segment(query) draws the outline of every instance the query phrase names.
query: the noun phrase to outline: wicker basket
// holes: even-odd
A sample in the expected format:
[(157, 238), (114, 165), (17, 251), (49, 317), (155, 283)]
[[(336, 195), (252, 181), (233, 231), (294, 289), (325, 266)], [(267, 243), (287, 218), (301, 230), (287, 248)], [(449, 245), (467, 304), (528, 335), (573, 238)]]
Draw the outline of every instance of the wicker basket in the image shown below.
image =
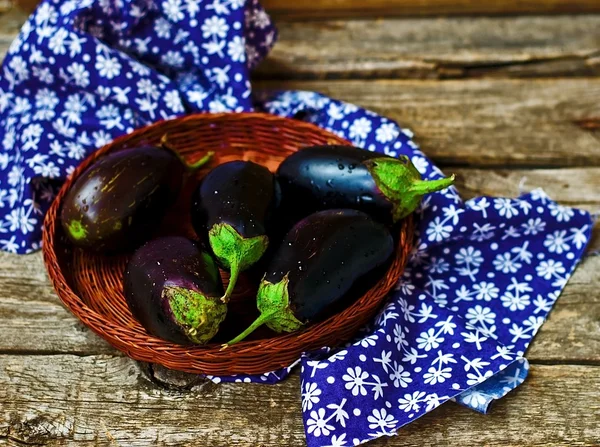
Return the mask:
[[(52, 282), (60, 299), (80, 320), (112, 345), (137, 360), (161, 364), (169, 368), (189, 372), (215, 375), (260, 374), (290, 365), (302, 352), (340, 344), (350, 339), (356, 331), (374, 317), (388, 293), (403, 272), (412, 243), (412, 220), (407, 218), (399, 227), (398, 244), (394, 259), (385, 276), (371, 289), (348, 308), (326, 320), (295, 333), (280, 335), (267, 330), (257, 331), (253, 338), (222, 350), (218, 342), (202, 346), (180, 346), (152, 336), (131, 316), (122, 292), (122, 279), (128, 256), (99, 256), (72, 246), (67, 242), (59, 221), (59, 212), (66, 193), (79, 175), (98, 158), (110, 151), (125, 149), (144, 142), (157, 143), (166, 132), (171, 144), (187, 159), (194, 161), (210, 150), (216, 151), (215, 160), (197, 174), (198, 179), (216, 164), (239, 159), (256, 161), (274, 171), (285, 156), (305, 146), (320, 144), (350, 144), (344, 140), (311, 124), (264, 114), (252, 113), (228, 114), (199, 114), (157, 123), (117, 139), (88, 157), (65, 183), (46, 216), (43, 237), (44, 259)], [(230, 305), (228, 320), (235, 319), (233, 330), (238, 331), (257, 315), (254, 298), (256, 283), (253, 277), (242, 278)], [(187, 218), (190, 191), (196, 182), (190, 180), (179, 201), (168, 214), (162, 228), (195, 237)]]

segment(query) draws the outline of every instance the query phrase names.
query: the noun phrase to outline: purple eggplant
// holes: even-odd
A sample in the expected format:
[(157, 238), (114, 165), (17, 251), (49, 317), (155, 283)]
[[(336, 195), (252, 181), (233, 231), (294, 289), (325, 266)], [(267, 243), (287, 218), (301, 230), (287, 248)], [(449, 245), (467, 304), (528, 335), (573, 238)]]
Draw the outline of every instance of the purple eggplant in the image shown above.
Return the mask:
[(187, 172), (192, 171), (204, 165), (211, 158), (211, 152), (194, 164), (188, 165), (163, 141), (162, 146), (154, 146), (146, 145), (112, 153), (101, 158), (88, 168), (76, 181), (67, 194), (61, 212), (61, 222), (66, 234), (75, 245), (98, 251), (110, 252), (127, 250), (143, 243), (157, 227), (169, 206), (176, 200)]
[(394, 249), (394, 240), (386, 226), (374, 220), (364, 212), (347, 209), (333, 209), (315, 213), (298, 222), (288, 233), (274, 255), (257, 292), (257, 305), (260, 315), (245, 331), (227, 344), (233, 344), (242, 340), (262, 324), (277, 332), (291, 332), (299, 329), (310, 323), (324, 318), (334, 311), (347, 306), (377, 277), (371, 274), (378, 271), (390, 258)]
[(263, 255), (269, 244), (268, 232), (274, 212), (278, 205), (280, 193), (274, 175), (265, 167), (249, 161), (232, 161), (215, 167), (205, 177), (193, 195), (191, 216), (194, 228), (199, 237), (203, 239), (207, 236), (211, 249), (222, 266), (230, 271), (230, 281), (222, 300), (227, 301), (232, 293), (240, 273), (255, 264)]
[(214, 337), (226, 315), (227, 307), (220, 299), (223, 293), (223, 287), (216, 263), (210, 255), (199, 248), (195, 242), (180, 236), (171, 236), (152, 240), (138, 249), (130, 260), (124, 278), (124, 291), (129, 308), (134, 316), (148, 332), (160, 338), (179, 344), (204, 344)]
[(364, 211), (376, 219), (387, 224), (395, 223), (415, 210), (423, 195), (449, 187), (454, 182), (454, 176), (437, 180), (428, 181), (422, 180), (420, 174), (407, 156), (394, 158), (354, 147), (330, 145), (308, 147), (290, 155), (282, 162), (276, 174), (282, 191), (282, 205), (288, 214), (302, 217), (318, 210), (337, 208), (350, 208)]

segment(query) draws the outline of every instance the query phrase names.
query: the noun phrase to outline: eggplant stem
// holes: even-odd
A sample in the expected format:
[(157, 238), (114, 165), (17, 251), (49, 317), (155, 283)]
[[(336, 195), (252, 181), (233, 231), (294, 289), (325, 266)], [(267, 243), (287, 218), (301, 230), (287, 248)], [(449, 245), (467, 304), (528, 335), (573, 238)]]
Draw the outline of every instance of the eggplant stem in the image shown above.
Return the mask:
[(211, 160), (215, 153), (214, 151), (207, 152), (205, 156), (193, 163), (188, 163), (174, 147), (170, 143), (168, 137), (168, 133), (165, 133), (161, 138), (160, 142), (160, 146), (165, 149), (173, 153), (187, 169), (188, 171), (193, 172), (205, 165), (205, 164)]
[(234, 259), (230, 264), (230, 276), (228, 285), (224, 295), (221, 297), (221, 301), (225, 303), (229, 301), (234, 290), (240, 273), (240, 263), (239, 259)]
[(213, 156), (214, 156), (215, 152), (211, 151), (210, 151), (206, 153), (206, 155), (197, 161), (193, 163), (189, 164), (186, 162), (184, 162), (189, 171), (194, 171), (200, 168), (210, 161)]
[(259, 316), (249, 327), (236, 337), (223, 345), (224, 348), (236, 343), (240, 342), (262, 325), (270, 321), (277, 312), (277, 310), (268, 313), (264, 313)]
[(425, 194), (434, 192), (442, 190), (452, 185), (455, 179), (454, 173), (452, 176), (440, 179), (434, 180), (419, 180), (412, 184), (410, 188), (411, 191), (421, 194)]

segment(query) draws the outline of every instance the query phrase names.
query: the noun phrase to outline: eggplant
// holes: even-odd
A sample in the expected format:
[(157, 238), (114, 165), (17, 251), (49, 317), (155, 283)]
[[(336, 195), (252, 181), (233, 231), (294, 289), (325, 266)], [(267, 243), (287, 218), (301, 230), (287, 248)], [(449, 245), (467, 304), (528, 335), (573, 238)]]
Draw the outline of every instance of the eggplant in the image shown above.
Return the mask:
[(315, 213), (298, 222), (288, 233), (274, 255), (257, 292), (257, 305), (260, 315), (246, 330), (226, 344), (231, 345), (242, 340), (262, 324), (277, 332), (293, 332), (312, 322), (322, 319), (353, 301), (374, 278), (371, 274), (387, 263), (394, 250), (394, 240), (386, 226), (374, 220), (364, 212), (348, 209), (333, 209)]
[(129, 262), (124, 277), (124, 291), (127, 303), (133, 315), (149, 333), (165, 340), (180, 344), (204, 344), (215, 336), (227, 312), (227, 306), (219, 299), (224, 292), (218, 268), (213, 258), (208, 253), (201, 250), (196, 243), (186, 238), (177, 236), (170, 236), (152, 240), (136, 250)]
[(186, 164), (175, 151), (171, 149), (164, 138), (160, 146), (145, 145), (108, 154), (91, 165), (76, 181), (67, 194), (61, 212), (61, 222), (66, 235), (75, 245), (96, 251), (113, 252), (121, 251), (136, 247), (148, 239), (152, 231), (156, 229), (169, 206), (175, 201), (182, 187), (183, 180), (187, 173), (204, 165), (212, 157), (211, 152), (194, 164)]
[(387, 224), (393, 224), (413, 212), (418, 206), (423, 195), (446, 188), (453, 184), (454, 176), (437, 180), (423, 181), (418, 171), (406, 155), (395, 158), (350, 146), (329, 145), (304, 148), (290, 155), (281, 163), (276, 174), (282, 191), (282, 204), (287, 213), (298, 217), (302, 217), (319, 210), (334, 208), (350, 208), (364, 211), (376, 219)]
[(196, 232), (201, 239), (208, 239), (210, 247), (220, 264), (230, 271), (230, 281), (222, 300), (226, 301), (230, 298), (240, 273), (255, 264), (264, 254), (269, 244), (268, 230), (272, 223), (272, 219), (279, 202), (280, 192), (274, 176), (267, 168), (249, 161), (232, 161), (215, 167), (205, 177), (192, 196), (192, 222)]

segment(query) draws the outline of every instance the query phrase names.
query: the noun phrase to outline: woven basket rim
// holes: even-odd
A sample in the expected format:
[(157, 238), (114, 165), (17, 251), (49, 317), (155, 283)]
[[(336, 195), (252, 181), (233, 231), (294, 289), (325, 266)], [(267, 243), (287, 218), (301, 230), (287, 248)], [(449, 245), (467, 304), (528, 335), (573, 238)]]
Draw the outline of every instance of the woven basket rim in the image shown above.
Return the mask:
[[(155, 346), (146, 348), (162, 354), (172, 354), (180, 360), (182, 356), (207, 355), (203, 362), (219, 362), (218, 353), (214, 349), (220, 345), (213, 343), (202, 345), (184, 346), (169, 342), (149, 334), (134, 332), (126, 326), (113, 321), (91, 308), (73, 289), (64, 274), (55, 249), (55, 227), (59, 221), (59, 207), (65, 195), (75, 178), (79, 177), (96, 159), (120, 146), (125, 142), (150, 130), (176, 120), (182, 124), (198, 120), (231, 120), (252, 118), (285, 125), (320, 133), (329, 132), (311, 123), (300, 121), (265, 113), (253, 112), (227, 113), (202, 113), (189, 115), (171, 120), (160, 121), (138, 129), (133, 132), (119, 137), (100, 148), (86, 158), (65, 181), (45, 216), (43, 230), (43, 256), (51, 280), (59, 298), (75, 316), (95, 332), (113, 344), (100, 329), (86, 320), (93, 318), (101, 322), (101, 329), (109, 331), (124, 345), (136, 344), (140, 347), (147, 343)], [(292, 342), (298, 342), (310, 337), (310, 331), (325, 327), (335, 318), (345, 311), (341, 312), (323, 321), (309, 326), (302, 331), (277, 335), (271, 338), (254, 340), (245, 340), (226, 349), (232, 354), (245, 354), (258, 348), (266, 353), (279, 351), (282, 345)], [(412, 242), (413, 221), (411, 217), (402, 222), (399, 231), (401, 240), (399, 244), (409, 248)], [(351, 144), (333, 134), (331, 135), (340, 144)], [(371, 288), (379, 287), (385, 276)], [(126, 353), (135, 358), (135, 354), (126, 350)], [(403, 259), (405, 265), (407, 259)]]

